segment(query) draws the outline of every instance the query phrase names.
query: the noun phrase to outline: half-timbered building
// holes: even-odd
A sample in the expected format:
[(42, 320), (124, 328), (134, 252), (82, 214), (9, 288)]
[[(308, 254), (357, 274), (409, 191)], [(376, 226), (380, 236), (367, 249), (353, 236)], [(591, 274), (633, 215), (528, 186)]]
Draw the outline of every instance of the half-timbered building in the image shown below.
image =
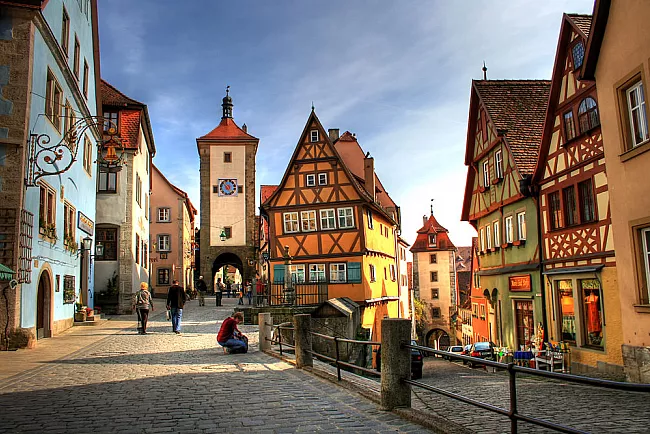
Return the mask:
[(399, 226), (399, 210), (385, 190), (374, 171), (374, 159), (362, 150), (354, 136), (348, 132), (338, 138), (338, 130), (325, 131), (316, 115), (312, 110), (279, 186), (261, 206), (261, 215), (268, 220), (269, 230), (268, 250), (272, 282), (277, 284), (285, 281), (285, 245), (291, 257), (288, 274), (295, 283), (314, 283), (327, 284), (327, 298), (348, 297), (363, 306), (362, 326), (369, 330), (373, 340), (381, 338), (380, 321), (385, 317), (398, 318), (399, 302), (397, 268), (397, 241)]
[(579, 80), (579, 72), (584, 60), (585, 48), (591, 24), (591, 16), (564, 14), (562, 21), (539, 160), (534, 176), (534, 182), (540, 186), (540, 218), (543, 236), (543, 272), (546, 295), (548, 323), (547, 337), (552, 341), (563, 341), (571, 344), (571, 366), (574, 373), (606, 369), (610, 372), (622, 367), (621, 346), (623, 342), (614, 246), (611, 223), (608, 187), (595, 81)]
[(488, 337), (498, 344), (513, 349), (529, 345), (534, 336), (535, 325), (543, 320), (539, 273), (539, 257), (536, 204), (529, 186), (538, 155), (543, 123), (550, 85), (550, 81), (534, 80), (474, 80), (472, 84), (465, 160), (468, 170), (462, 215), (462, 220), (470, 222), (478, 232), (476, 286), (481, 288), (495, 314), (495, 334)]

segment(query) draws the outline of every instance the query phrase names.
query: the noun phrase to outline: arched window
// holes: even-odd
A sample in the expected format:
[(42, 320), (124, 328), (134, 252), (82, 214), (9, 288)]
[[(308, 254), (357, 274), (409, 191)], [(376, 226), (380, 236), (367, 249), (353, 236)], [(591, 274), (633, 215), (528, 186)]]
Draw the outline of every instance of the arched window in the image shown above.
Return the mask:
[(598, 114), (597, 105), (594, 99), (590, 97), (586, 97), (580, 104), (578, 111), (578, 115), (580, 130), (581, 133), (583, 133), (599, 125), (600, 125), (599, 115)]

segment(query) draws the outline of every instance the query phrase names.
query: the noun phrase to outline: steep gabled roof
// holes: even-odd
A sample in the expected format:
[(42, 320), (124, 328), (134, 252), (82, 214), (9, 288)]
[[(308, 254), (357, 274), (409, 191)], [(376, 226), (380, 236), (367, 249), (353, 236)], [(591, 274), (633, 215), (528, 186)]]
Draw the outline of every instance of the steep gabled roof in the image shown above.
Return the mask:
[(585, 37), (585, 39), (589, 37), (592, 20), (592, 15), (578, 14), (567, 14), (567, 17), (571, 19), (577, 28), (577, 29), (581, 31)]
[(184, 199), (185, 205), (188, 211), (188, 214), (190, 218), (190, 221), (195, 221), (194, 217), (197, 213), (196, 209), (193, 205), (187, 193), (170, 182), (164, 175), (156, 165), (152, 164), (151, 166), (170, 187), (174, 192)]
[(198, 140), (222, 139), (231, 140), (243, 139), (250, 140), (259, 140), (246, 132), (237, 125), (232, 118), (226, 117), (221, 120), (219, 125), (207, 134), (199, 138)]
[(532, 174), (535, 168), (539, 151), (551, 82), (547, 80), (473, 80), (473, 85), (476, 89), (479, 97), (497, 131), (505, 133), (505, 139), (520, 175)]
[(130, 105), (134, 105), (142, 107), (147, 106), (143, 103), (133, 99), (127, 96), (102, 78), (100, 91), (102, 95), (102, 104), (110, 106), (123, 107)]
[(278, 188), (280, 186), (276, 185), (261, 185), (260, 188), (260, 204), (261, 204), (265, 203)]
[[(431, 214), (428, 219), (424, 224), (422, 228), (417, 231), (418, 234), (414, 243), (410, 250), (410, 251), (414, 253), (426, 251), (453, 250), (456, 248), (448, 237), (448, 230), (440, 225), (432, 214)], [(429, 247), (428, 240), (430, 234), (437, 234), (437, 247), (433, 248)]]

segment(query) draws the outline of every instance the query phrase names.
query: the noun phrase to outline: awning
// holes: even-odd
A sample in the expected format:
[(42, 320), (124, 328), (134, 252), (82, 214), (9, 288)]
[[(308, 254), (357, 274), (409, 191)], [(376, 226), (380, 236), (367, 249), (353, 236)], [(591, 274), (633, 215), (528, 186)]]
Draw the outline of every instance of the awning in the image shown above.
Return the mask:
[(548, 275), (571, 274), (595, 272), (600, 271), (604, 266), (604, 264), (599, 264), (601, 265), (572, 267), (560, 268), (556, 269), (546, 270), (541, 273), (544, 275)]
[(478, 271), (476, 274), (480, 276), (488, 276), (519, 272), (526, 271), (531, 271), (535, 270), (539, 268), (539, 263), (533, 263), (531, 264), (523, 264), (482, 270)]
[(13, 275), (16, 273), (8, 267), (2, 264), (0, 264), (0, 280), (3, 280), (8, 281), (13, 279)]

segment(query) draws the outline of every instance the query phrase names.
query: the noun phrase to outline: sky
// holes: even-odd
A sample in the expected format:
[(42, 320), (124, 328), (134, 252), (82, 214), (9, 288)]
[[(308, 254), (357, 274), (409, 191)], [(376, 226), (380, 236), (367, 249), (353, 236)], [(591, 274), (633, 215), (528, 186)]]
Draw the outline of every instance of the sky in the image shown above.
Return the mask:
[(449, 230), (452, 242), (457, 246), (469, 245), (476, 232), (468, 223), (460, 221), (467, 169), (464, 163), (471, 79), (481, 79), (484, 60), (489, 79), (550, 79), (563, 12), (592, 14), (594, 0), (466, 0), (462, 1), (380, 0), (236, 0), (114, 0), (98, 2), (102, 77), (130, 97), (148, 105), (157, 152), (153, 161), (171, 182), (188, 193), (194, 205), (199, 209), (199, 161), (195, 140), (219, 125), (225, 86), (230, 85), (234, 105), (233, 118), (240, 127), (246, 122), (249, 133), (260, 139), (256, 165), (257, 203), (259, 207), (259, 185), (279, 184), (313, 106), (324, 127), (354, 132), (362, 148), (374, 157), (377, 176), (402, 212), (402, 237), (412, 244), (431, 205), (438, 222)]

